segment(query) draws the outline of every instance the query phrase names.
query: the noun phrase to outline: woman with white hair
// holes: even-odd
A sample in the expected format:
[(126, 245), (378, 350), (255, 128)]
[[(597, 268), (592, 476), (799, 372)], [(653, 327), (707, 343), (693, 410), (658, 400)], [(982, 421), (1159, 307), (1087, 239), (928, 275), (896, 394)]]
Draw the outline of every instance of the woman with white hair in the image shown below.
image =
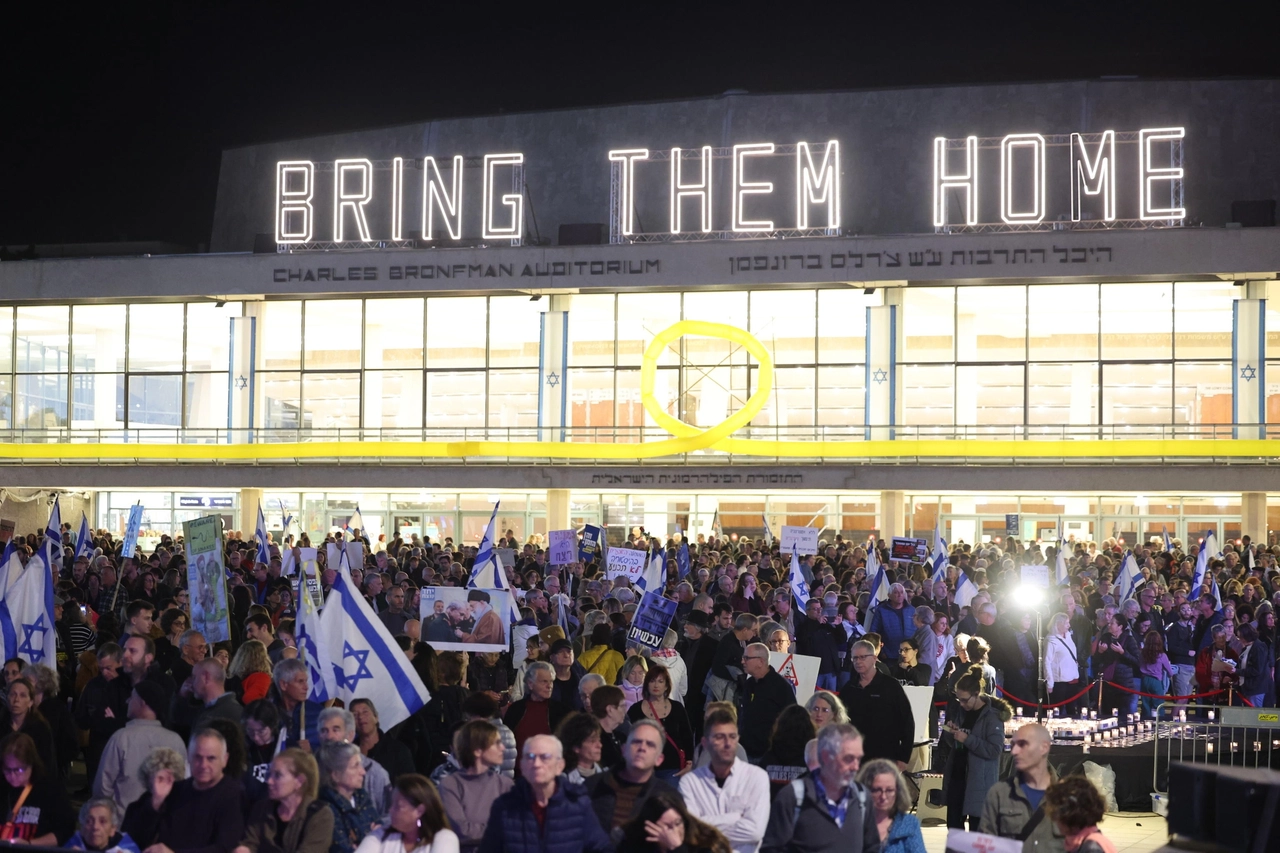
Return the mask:
[(651, 662), (660, 664), (666, 668), (671, 682), (671, 699), (682, 704), (688, 689), (688, 670), (683, 658), (676, 649), (678, 637), (675, 631), (669, 628), (665, 632), (664, 638), (659, 648), (650, 655)]
[(129, 835), (118, 830), (119, 820), (117, 806), (113, 800), (105, 798), (95, 798), (88, 801), (80, 808), (77, 832), (67, 841), (66, 848), (93, 851), (97, 853), (139, 853), (139, 847)]

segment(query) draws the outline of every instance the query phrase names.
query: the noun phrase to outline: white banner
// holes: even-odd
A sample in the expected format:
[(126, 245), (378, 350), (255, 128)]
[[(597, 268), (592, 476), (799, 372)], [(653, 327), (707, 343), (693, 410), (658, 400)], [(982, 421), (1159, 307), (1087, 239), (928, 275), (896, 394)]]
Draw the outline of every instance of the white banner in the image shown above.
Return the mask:
[(1263, 438), (1261, 425), (1266, 419), (1266, 333), (1265, 329), (1266, 299), (1237, 299), (1233, 305), (1232, 387), (1234, 438), (1257, 439)]
[(548, 553), (548, 564), (555, 566), (569, 565), (576, 562), (577, 550), (577, 535), (574, 529), (554, 530), (548, 533), (549, 546)]
[(889, 426), (896, 423), (898, 406), (897, 393), (897, 306), (870, 306), (866, 308), (865, 375), (864, 379), (865, 397), (864, 414), (867, 440), (890, 440), (895, 436)]
[(255, 365), (256, 353), (256, 317), (235, 317), (230, 320), (229, 370), (228, 379), (228, 429), (233, 431), (230, 435), (230, 443), (247, 442), (251, 438), (246, 431), (254, 426)]
[(639, 579), (645, 568), (647, 555), (647, 551), (616, 547), (609, 549), (606, 560), (607, 578), (611, 580), (620, 576), (625, 576), (633, 583)]
[(915, 727), (914, 742), (920, 743), (929, 739), (928, 732), (928, 726), (934, 691), (933, 687), (921, 687), (913, 686), (904, 686), (904, 690), (910, 703), (913, 714)]
[(817, 528), (783, 525), (781, 531), (781, 538), (780, 553), (787, 556), (792, 552), (793, 543), (798, 554), (803, 555), (813, 555), (817, 553), (819, 532)]
[(541, 313), (541, 328), (539, 362), (539, 375), (540, 379), (538, 405), (540, 441), (563, 441), (566, 422), (567, 390), (568, 311), (549, 311)]
[(796, 692), (796, 703), (803, 705), (815, 692), (820, 663), (819, 657), (778, 652), (769, 652), (769, 664), (792, 685)]

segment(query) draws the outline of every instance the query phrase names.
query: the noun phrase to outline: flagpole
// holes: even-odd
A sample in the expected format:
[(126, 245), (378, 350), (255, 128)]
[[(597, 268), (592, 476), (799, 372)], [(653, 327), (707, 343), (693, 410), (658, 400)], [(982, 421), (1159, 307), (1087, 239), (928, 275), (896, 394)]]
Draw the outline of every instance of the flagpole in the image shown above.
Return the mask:
[[(123, 564), (125, 559), (132, 559), (132, 556), (123, 554), (123, 541), (122, 544), (122, 556), (120, 569), (118, 572), (117, 583), (113, 595), (110, 611), (114, 614), (119, 591), (123, 580), (124, 566)], [(126, 539), (128, 538), (126, 529)]]

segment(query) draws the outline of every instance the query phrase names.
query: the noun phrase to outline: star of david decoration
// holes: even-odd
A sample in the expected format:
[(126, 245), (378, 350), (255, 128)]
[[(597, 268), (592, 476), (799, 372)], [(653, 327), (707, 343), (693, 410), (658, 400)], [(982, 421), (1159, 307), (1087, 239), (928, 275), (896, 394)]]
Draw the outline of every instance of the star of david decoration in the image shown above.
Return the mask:
[[(46, 629), (45, 622), (45, 614), (41, 614), (34, 624), (22, 624), (24, 639), (18, 649), (18, 653), (28, 655), (32, 663), (40, 663), (46, 655), (43, 647)], [(32, 641), (38, 638), (40, 649), (36, 648)]]
[(877, 384), (881, 384), (887, 381), (887, 372), (882, 369), (877, 369), (873, 374), (873, 379)]
[[(366, 662), (371, 650), (354, 650), (349, 643), (344, 642), (343, 657), (343, 662), (334, 664), (335, 675), (337, 682), (348, 690), (354, 691), (360, 680), (374, 678)], [(357, 671), (349, 677), (345, 671), (345, 662), (346, 658), (354, 658), (357, 663)]]
[(796, 596), (803, 598), (809, 598), (809, 590), (806, 582), (802, 580), (797, 582), (796, 587)]
[(553, 387), (557, 386), (560, 382), (560, 379), (557, 373), (553, 372), (548, 375), (547, 380), (547, 384)]
[(247, 388), (248, 381), (247, 377), (241, 375), (236, 378), (235, 382), (238, 389), (243, 390)]
[(1256, 368), (1248, 364), (1240, 369), (1240, 377), (1246, 381), (1251, 381), (1256, 378)]

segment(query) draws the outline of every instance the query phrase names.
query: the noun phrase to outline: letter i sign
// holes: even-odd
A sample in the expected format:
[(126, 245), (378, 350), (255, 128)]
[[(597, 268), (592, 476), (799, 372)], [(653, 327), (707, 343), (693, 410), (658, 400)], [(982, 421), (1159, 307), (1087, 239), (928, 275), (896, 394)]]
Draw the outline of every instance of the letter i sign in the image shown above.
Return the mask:
[(791, 684), (794, 688), (798, 688), (798, 676), (795, 669), (792, 655), (788, 654), (781, 666), (777, 670), (779, 674)]

